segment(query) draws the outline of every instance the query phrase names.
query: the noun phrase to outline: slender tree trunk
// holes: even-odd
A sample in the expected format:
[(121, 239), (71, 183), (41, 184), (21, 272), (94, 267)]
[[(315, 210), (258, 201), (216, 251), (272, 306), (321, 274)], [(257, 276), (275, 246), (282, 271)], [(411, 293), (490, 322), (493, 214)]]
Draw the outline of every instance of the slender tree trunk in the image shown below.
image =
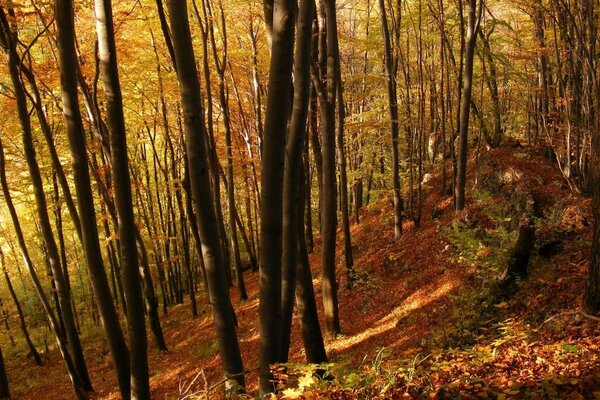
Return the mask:
[(27, 327), (23, 311), (9, 276), (8, 271), (6, 267), (5, 260), (5, 255), (0, 247), (0, 263), (2, 268), (9, 292), (15, 304), (15, 305), (19, 319), (21, 331), (22, 331), (28, 347), (31, 354), (35, 361), (36, 365), (41, 366), (43, 363), (42, 359), (40, 355), (36, 349), (30, 337)]
[(288, 358), (294, 303), (294, 294), (296, 286), (296, 276), (298, 260), (298, 246), (300, 226), (303, 222), (301, 211), (304, 198), (298, 189), (302, 185), (301, 176), (303, 148), (306, 137), (306, 126), (310, 93), (310, 76), (312, 23), (315, 12), (314, 0), (300, 0), (296, 29), (297, 39), (294, 64), (295, 77), (292, 109), (290, 125), (286, 147), (283, 194), (283, 237), (282, 260), (282, 317), (283, 323), (280, 362), (287, 362)]
[(336, 204), (335, 141), (335, 108), (337, 89), (337, 70), (339, 63), (337, 48), (337, 28), (335, 0), (322, 0), (326, 21), (326, 84), (324, 88), (316, 70), (313, 74), (313, 82), (319, 93), (319, 100), (321, 108), (321, 131), (323, 162), (323, 186), (321, 224), (322, 236), (321, 264), (322, 270), (322, 282), (323, 300), (325, 312), (325, 325), (328, 333), (332, 338), (341, 332), (340, 327), (337, 296), (338, 286), (335, 269), (336, 265), (335, 260), (336, 230), (337, 223)]
[(337, 114), (338, 122), (337, 126), (336, 143), (337, 156), (340, 184), (340, 207), (342, 224), (342, 228), (344, 239), (344, 246), (343, 251), (347, 276), (347, 280), (346, 284), (348, 289), (352, 288), (354, 280), (354, 274), (353, 269), (354, 265), (350, 229), (350, 223), (348, 199), (347, 163), (344, 137), (345, 111), (345, 107), (343, 95), (343, 86), (342, 81), (339, 51), (339, 43), (337, 46), (337, 62), (338, 86), (336, 91), (337, 99)]
[[(300, 323), (307, 362), (317, 364), (328, 362), (318, 315), (317, 304), (313, 285), (313, 281), (304, 234), (304, 227), (299, 220), (297, 269), (296, 300), (298, 312), (298, 318)], [(301, 196), (303, 191), (308, 189), (301, 181), (300, 190)], [(299, 215), (300, 221), (303, 209), (301, 204)], [(301, 177), (305, 172), (301, 170)]]
[(235, 317), (229, 296), (226, 277), (220, 249), (220, 239), (213, 201), (210, 188), (206, 135), (200, 91), (200, 80), (197, 72), (187, 13), (187, 3), (175, 0), (168, 0), (168, 7), (177, 64), (177, 72), (182, 100), (185, 134), (192, 199), (196, 211), (196, 215), (209, 288), (209, 296), (222, 359), (225, 372), (230, 384), (234, 382), (243, 388), (244, 384), (243, 367), (235, 327)]
[(590, 167), (591, 171), (592, 205), (592, 210), (594, 218), (591, 261), (590, 261), (583, 300), (583, 309), (587, 314), (597, 315), (600, 311), (600, 130), (597, 128), (600, 127), (600, 76), (596, 76), (595, 87), (595, 106), (596, 128), (592, 133), (591, 144), (591, 154)]
[(281, 299), (282, 295), (282, 234), (284, 153), (291, 94), (291, 82), (297, 1), (289, 0), (264, 1), (264, 3), (267, 12), (270, 3), (272, 15), (266, 12), (265, 20), (272, 22), (271, 60), (268, 90), (267, 107), (265, 117), (262, 165), (260, 241), (261, 240), (259, 278), (260, 291), (259, 298), (260, 334), (260, 388), (261, 394), (274, 392), (270, 364), (277, 362), (281, 353), (282, 329)]
[(57, 246), (48, 213), (46, 197), (43, 188), (43, 183), (39, 166), (37, 161), (24, 87), (20, 79), (19, 68), (20, 59), (17, 53), (13, 36), (3, 10), (0, 8), (0, 21), (4, 35), (2, 43), (7, 53), (10, 73), (17, 103), (17, 109), (21, 126), (23, 130), (22, 135), (23, 147), (36, 201), (37, 211), (41, 232), (46, 248), (48, 262), (53, 275), (58, 301), (60, 305), (65, 329), (65, 333), (79, 379), (81, 387), (84, 392), (92, 392), (92, 387), (79, 338), (71, 305), (71, 297), (61, 265)]
[(130, 392), (129, 369), (129, 352), (120, 326), (117, 312), (111, 297), (110, 290), (103, 263), (102, 251), (100, 245), (92, 191), (88, 166), (88, 160), (85, 139), (85, 131), (79, 108), (77, 89), (77, 80), (75, 42), (73, 4), (71, 0), (56, 0), (57, 39), (61, 80), (63, 109), (71, 151), (71, 156), (80, 218), (83, 247), (92, 287), (110, 350), (122, 397), (128, 400)]
[(139, 271), (138, 253), (136, 246), (137, 229), (134, 220), (126, 135), (123, 107), (123, 102), (119, 78), (112, 12), (112, 0), (95, 0), (95, 12), (101, 74), (106, 98), (107, 122), (109, 133), (110, 150), (115, 207), (118, 218), (118, 230), (121, 258), (121, 262), (127, 307), (127, 320), (130, 349), (130, 365), (131, 397), (135, 399), (150, 399), (146, 330), (144, 314), (144, 301)]
[(459, 139), (457, 169), (455, 193), (456, 201), (456, 210), (459, 211), (463, 210), (465, 206), (465, 194), (466, 178), (468, 143), (469, 118), (472, 92), (473, 69), (475, 46), (478, 33), (483, 5), (483, 0), (479, 0), (479, 7), (477, 7), (477, 0), (469, 0), (468, 19), (468, 27), (466, 35), (466, 45), (464, 59), (464, 70), (460, 111), (459, 130)]

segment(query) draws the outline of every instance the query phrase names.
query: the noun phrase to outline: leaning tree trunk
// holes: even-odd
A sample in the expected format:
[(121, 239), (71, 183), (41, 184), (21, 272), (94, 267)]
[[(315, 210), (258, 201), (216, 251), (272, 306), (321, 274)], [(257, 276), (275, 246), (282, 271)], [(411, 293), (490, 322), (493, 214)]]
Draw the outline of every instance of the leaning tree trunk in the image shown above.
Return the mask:
[(130, 363), (131, 397), (135, 399), (150, 399), (147, 351), (147, 342), (144, 312), (144, 301), (140, 279), (136, 237), (137, 232), (134, 220), (130, 179), (122, 94), (119, 79), (111, 0), (95, 0), (95, 10), (101, 77), (105, 91), (107, 116), (115, 207), (118, 219), (118, 230), (122, 272), (127, 306), (127, 320), (130, 349)]
[(128, 400), (130, 393), (129, 366), (129, 353), (112, 298), (104, 267), (102, 253), (100, 245), (88, 164), (88, 159), (85, 138), (85, 131), (79, 108), (77, 86), (77, 73), (76, 66), (78, 62), (75, 49), (75, 40), (73, 8), (72, 0), (56, 0), (57, 41), (61, 79), (63, 110), (71, 151), (71, 155), (81, 228), (82, 243), (92, 287), (102, 323), (111, 353), (113, 364), (117, 375), (121, 396)]
[(21, 331), (22, 331), (30, 352), (33, 357), (35, 361), (36, 365), (40, 366), (44, 364), (39, 353), (35, 347), (31, 339), (26, 323), (23, 311), (9, 276), (8, 271), (6, 267), (5, 260), (5, 255), (0, 247), (0, 263), (7, 285), (10, 294), (15, 304), (15, 308), (16, 308), (19, 319)]
[(266, 113), (265, 117), (262, 162), (260, 242), (259, 270), (260, 362), (260, 394), (272, 393), (274, 389), (270, 369), (270, 364), (277, 362), (281, 353), (282, 317), (281, 313), (282, 277), (282, 228), (284, 152), (289, 112), (289, 100), (291, 96), (291, 82), (297, 1), (289, 0), (265, 0), (265, 11), (270, 4), (272, 14), (266, 12), (265, 21), (272, 21), (271, 59)]
[(46, 197), (44, 191), (40, 169), (37, 161), (24, 86), (20, 78), (19, 68), (20, 58), (17, 53), (15, 41), (3, 9), (0, 9), (0, 20), (4, 37), (0, 41), (7, 52), (9, 69), (16, 99), (19, 118), (23, 131), (22, 136), (23, 146), (35, 197), (40, 228), (47, 252), (48, 262), (52, 272), (59, 304), (61, 308), (67, 341), (83, 391), (88, 392), (93, 391), (76, 326), (71, 301), (71, 297), (61, 265), (57, 246), (48, 213)]
[(235, 327), (235, 318), (229, 295), (222, 257), (219, 232), (210, 187), (208, 161), (208, 152), (206, 148), (206, 135), (200, 91), (200, 82), (196, 67), (193, 47), (187, 12), (187, 3), (175, 0), (168, 0), (168, 7), (173, 37), (173, 41), (177, 63), (177, 72), (183, 106), (184, 126), (192, 199), (196, 214), (209, 291), (209, 295), (221, 356), (226, 377), (243, 388), (244, 384), (244, 372)]

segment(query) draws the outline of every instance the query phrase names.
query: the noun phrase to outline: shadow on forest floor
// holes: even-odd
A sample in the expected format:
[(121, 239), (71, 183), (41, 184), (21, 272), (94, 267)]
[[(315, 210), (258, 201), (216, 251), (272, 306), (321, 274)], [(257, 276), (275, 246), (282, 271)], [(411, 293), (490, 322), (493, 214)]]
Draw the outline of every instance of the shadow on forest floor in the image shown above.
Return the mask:
[[(404, 224), (404, 235), (397, 241), (393, 241), (391, 199), (382, 197), (361, 211), (361, 224), (351, 226), (356, 280), (353, 290), (346, 289), (346, 273), (342, 267), (341, 232), (338, 232), (338, 264), (340, 316), (343, 335), (325, 343), (332, 364), (328, 367), (337, 380), (320, 382), (310, 379), (312, 385), (302, 388), (303, 392), (342, 398), (424, 398), (571, 399), (600, 398), (598, 372), (599, 325), (577, 314), (589, 255), (590, 235), (590, 201), (565, 189), (559, 170), (531, 149), (498, 149), (489, 152), (482, 158), (477, 188), (471, 179), (467, 211), (458, 217), (452, 212), (452, 198), (440, 194), (441, 178), (436, 176), (426, 184), (421, 226), (417, 229), (411, 221)], [(154, 399), (176, 399), (185, 385), (199, 393), (221, 381), (222, 372), (206, 296), (200, 295), (197, 302), (202, 306), (200, 318), (192, 319), (188, 303), (171, 307), (162, 320), (169, 352), (158, 354), (150, 342), (151, 387)], [(538, 221), (539, 242), (560, 236), (562, 250), (548, 258), (534, 253), (528, 279), (518, 283), (518, 290), (506, 299), (494, 289), (517, 233), (511, 227), (513, 194), (486, 186), (488, 175), (520, 170), (529, 179), (524, 185), (539, 193), (545, 216)], [(38, 369), (24, 354), (22, 346), (10, 348), (3, 344), (14, 399), (73, 399), (72, 389), (56, 349), (51, 346), (47, 366)], [(246, 369), (248, 390), (253, 394), (258, 385), (258, 274), (245, 272), (249, 300), (240, 305), (235, 287), (231, 292), (238, 318), (240, 345)], [(117, 399), (116, 382), (100, 327), (83, 326), (83, 342), (97, 399)], [(290, 362), (304, 362), (298, 320), (294, 319)], [(319, 242), (317, 237), (315, 251), (310, 257), (322, 317), (319, 271)], [(294, 394), (294, 375), (305, 376), (307, 370), (290, 368), (287, 384)], [(221, 386), (217, 385), (210, 398), (222, 398)], [(39, 344), (45, 334), (40, 327), (34, 332)]]

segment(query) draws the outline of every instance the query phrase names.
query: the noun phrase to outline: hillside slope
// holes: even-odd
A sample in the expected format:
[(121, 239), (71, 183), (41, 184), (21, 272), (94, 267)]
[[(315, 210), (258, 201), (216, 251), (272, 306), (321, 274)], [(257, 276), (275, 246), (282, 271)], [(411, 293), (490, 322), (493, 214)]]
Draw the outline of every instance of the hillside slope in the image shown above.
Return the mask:
[[(598, 356), (600, 324), (578, 312), (589, 255), (591, 221), (590, 200), (571, 192), (554, 166), (534, 149), (508, 147), (490, 151), (471, 161), (470, 171), (477, 171), (477, 186), (474, 173), (470, 178), (466, 212), (458, 216), (453, 212), (451, 196), (441, 193), (441, 176), (433, 176), (425, 185), (421, 227), (405, 221), (403, 237), (393, 241), (391, 199), (380, 199), (363, 210), (361, 223), (352, 227), (356, 285), (352, 290), (346, 288), (346, 272), (341, 268), (343, 256), (338, 249), (339, 302), (343, 335), (326, 343), (332, 365), (324, 366), (330, 378), (319, 382), (308, 368), (295, 365), (280, 369), (286, 396), (312, 398), (430, 398), (567, 399), (600, 398), (600, 360)], [(203, 308), (201, 317), (193, 321), (188, 304), (173, 307), (162, 320), (170, 352), (158, 355), (151, 345), (150, 365), (153, 399), (222, 397), (221, 367), (206, 298), (198, 299)], [(53, 373), (44, 374), (21, 356), (6, 356), (14, 399), (71, 399), (71, 388), (56, 350), (51, 349), (47, 368)], [(236, 305), (240, 339), (250, 393), (256, 390), (258, 379), (258, 293), (257, 274), (245, 273), (250, 300)], [(517, 236), (519, 221), (528, 213), (535, 219), (537, 238), (528, 277), (508, 290), (500, 290), (498, 283)], [(116, 384), (99, 327), (85, 327), (83, 340), (97, 399), (118, 399)], [(292, 341), (292, 362), (304, 362), (296, 319)], [(319, 242), (311, 259), (319, 303)], [(238, 299), (234, 287), (231, 298)]]

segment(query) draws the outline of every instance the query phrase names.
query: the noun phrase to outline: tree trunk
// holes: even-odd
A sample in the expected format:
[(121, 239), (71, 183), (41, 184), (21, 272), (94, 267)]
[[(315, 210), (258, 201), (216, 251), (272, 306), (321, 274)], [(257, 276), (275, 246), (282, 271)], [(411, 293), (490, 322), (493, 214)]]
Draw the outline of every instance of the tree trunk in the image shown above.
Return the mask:
[(600, 311), (600, 130), (597, 128), (600, 127), (600, 76), (596, 76), (595, 89), (595, 105), (596, 128), (592, 133), (590, 169), (591, 169), (592, 209), (594, 220), (592, 246), (592, 251), (583, 299), (583, 309), (587, 314), (597, 315)]
[[(297, 269), (296, 300), (298, 312), (298, 318), (300, 323), (307, 362), (317, 364), (328, 362), (320, 325), (319, 320), (316, 300), (306, 244), (303, 234), (304, 227), (299, 220), (298, 247)], [(301, 183), (300, 188), (300, 192), (307, 190), (307, 187)], [(300, 205), (299, 219), (302, 214), (302, 205)]]
[(403, 201), (401, 195), (401, 185), (399, 173), (399, 131), (398, 106), (395, 71), (393, 65), (393, 59), (390, 35), (384, 0), (379, 0), (379, 4), (384, 42), (385, 66), (389, 109), (390, 117), (392, 144), (392, 160), (394, 212), (394, 238), (398, 239), (402, 233), (402, 221)]
[(465, 206), (465, 196), (468, 142), (468, 138), (469, 120), (472, 90), (474, 56), (475, 46), (481, 19), (481, 15), (483, 7), (483, 0), (479, 0), (479, 7), (477, 7), (477, 0), (469, 0), (468, 19), (468, 27), (466, 35), (466, 45), (464, 59), (464, 75), (463, 75), (459, 125), (459, 139), (457, 169), (455, 193), (456, 203), (455, 207), (457, 211), (463, 210)]
[(177, 64), (177, 72), (183, 106), (184, 124), (192, 199), (196, 211), (196, 215), (209, 288), (209, 295), (223, 366), (227, 377), (243, 388), (244, 384), (243, 367), (235, 327), (235, 318), (228, 291), (225, 271), (223, 267), (220, 239), (213, 200), (210, 187), (206, 136), (200, 91), (199, 76), (197, 72), (187, 13), (187, 2), (168, 0), (168, 7)]
[(77, 59), (74, 45), (75, 41), (73, 5), (71, 0), (56, 0), (57, 40), (61, 78), (63, 112), (65, 119), (71, 152), (71, 157), (73, 169), (81, 227), (83, 247), (92, 287), (112, 357), (113, 364), (117, 375), (121, 396), (125, 399), (129, 398), (130, 391), (129, 370), (129, 354), (119, 322), (118, 315), (110, 293), (110, 289), (104, 268), (102, 253), (100, 245), (92, 191), (88, 166), (88, 160), (85, 139), (85, 131), (79, 108), (77, 86)]
[(326, 86), (324, 87), (315, 70), (313, 74), (313, 82), (319, 93), (319, 99), (321, 111), (321, 131), (323, 162), (323, 187), (321, 220), (322, 242), (321, 259), (323, 300), (325, 312), (325, 325), (328, 333), (332, 338), (341, 332), (340, 327), (337, 296), (338, 286), (336, 278), (335, 263), (336, 229), (337, 224), (336, 205), (336, 194), (335, 127), (335, 109), (337, 85), (337, 70), (339, 62), (337, 50), (337, 28), (335, 0), (322, 0), (326, 21)]
[(262, 162), (260, 242), (259, 270), (260, 362), (260, 389), (262, 395), (275, 391), (269, 366), (279, 360), (281, 352), (282, 330), (281, 300), (282, 296), (282, 233), (284, 154), (291, 93), (291, 81), (296, 12), (297, 3), (292, 0), (277, 0), (269, 2), (265, 0), (265, 11), (269, 3), (273, 6), (271, 10), (278, 18), (266, 13), (265, 20), (272, 22), (271, 62), (268, 89), (267, 107), (265, 117)]
[(296, 29), (297, 39), (294, 64), (295, 78), (292, 111), (285, 153), (284, 185), (283, 190), (283, 237), (282, 260), (282, 319), (283, 323), (280, 362), (287, 362), (288, 358), (294, 303), (294, 297), (298, 259), (299, 224), (303, 224), (303, 216), (299, 211), (304, 209), (303, 205), (304, 197), (300, 196), (299, 188), (303, 183), (301, 179), (303, 148), (306, 137), (306, 126), (310, 93), (310, 77), (312, 21), (315, 11), (314, 0), (300, 0)]
[(25, 92), (20, 76), (19, 69), (20, 59), (17, 53), (13, 35), (2, 9), (0, 17), (4, 36), (2, 41), (7, 53), (10, 73), (17, 103), (17, 109), (21, 126), (23, 130), (22, 135), (23, 146), (35, 197), (40, 228), (47, 252), (47, 259), (53, 275), (58, 299), (61, 309), (65, 329), (65, 333), (82, 389), (86, 392), (92, 392), (92, 387), (79, 338), (71, 305), (71, 297), (61, 265), (57, 246), (48, 213), (46, 197), (43, 188), (43, 183), (39, 166), (37, 161)]
[(6, 369), (2, 352), (0, 347), (0, 399), (11, 399), (10, 393), (9, 386)]
[(135, 399), (150, 399), (147, 351), (147, 342), (144, 312), (144, 301), (139, 271), (138, 253), (136, 246), (137, 229), (135, 225), (134, 218), (129, 170), (128, 154), (122, 95), (119, 79), (111, 0), (95, 0), (95, 12), (101, 72), (100, 76), (104, 85), (106, 99), (107, 121), (109, 133), (110, 150), (115, 207), (118, 218), (118, 231), (123, 279), (127, 306), (127, 320), (130, 349), (130, 365), (131, 397)]

